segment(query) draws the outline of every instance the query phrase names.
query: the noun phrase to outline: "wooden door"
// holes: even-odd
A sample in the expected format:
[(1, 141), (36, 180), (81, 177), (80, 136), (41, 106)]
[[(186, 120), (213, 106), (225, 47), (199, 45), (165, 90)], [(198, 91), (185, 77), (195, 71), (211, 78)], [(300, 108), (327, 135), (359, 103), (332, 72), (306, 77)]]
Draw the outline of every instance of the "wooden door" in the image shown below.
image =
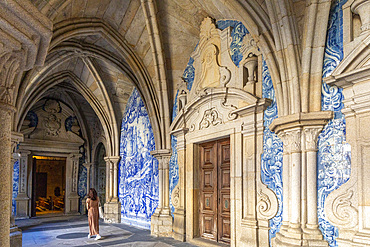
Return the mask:
[(201, 237), (222, 242), (230, 242), (230, 144), (229, 139), (225, 140), (215, 141), (200, 145), (200, 172), (201, 176), (200, 201), (200, 231)]

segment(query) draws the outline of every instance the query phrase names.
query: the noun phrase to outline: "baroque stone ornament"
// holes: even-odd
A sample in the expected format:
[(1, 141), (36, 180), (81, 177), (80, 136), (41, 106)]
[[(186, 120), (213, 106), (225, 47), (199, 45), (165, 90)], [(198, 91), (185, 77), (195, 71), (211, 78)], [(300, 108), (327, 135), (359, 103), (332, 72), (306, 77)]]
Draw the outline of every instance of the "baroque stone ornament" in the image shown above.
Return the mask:
[(178, 184), (177, 187), (176, 185), (172, 192), (171, 199), (172, 204), (174, 208), (178, 208), (180, 200), (180, 192)]
[(260, 190), (257, 194), (258, 198), (257, 199), (257, 205), (258, 213), (262, 215), (262, 216), (267, 218), (271, 218), (273, 215), (271, 215), (271, 202), (267, 195)]
[(199, 130), (207, 128), (211, 126), (215, 126), (219, 124), (222, 124), (222, 115), (217, 111), (215, 107), (212, 107), (212, 108), (205, 111), (202, 119), (199, 125)]
[(358, 223), (358, 213), (357, 209), (353, 206), (352, 200), (354, 192), (353, 189), (349, 189), (344, 193), (336, 198), (333, 203), (332, 206), (333, 217), (329, 217), (330, 222), (331, 221), (342, 228), (347, 228), (349, 229), (355, 227)]
[(220, 63), (220, 39), (219, 32), (216, 27), (211, 18), (205, 18), (201, 24), (200, 33), (200, 40), (199, 44), (201, 67), (201, 72), (199, 82), (196, 91), (198, 91), (208, 87), (218, 87), (220, 83), (220, 69), (219, 71)]
[(45, 118), (44, 122), (46, 129), (46, 134), (50, 136), (56, 137), (59, 135), (61, 126), (61, 119), (59, 118), (54, 114), (50, 114), (49, 116)]

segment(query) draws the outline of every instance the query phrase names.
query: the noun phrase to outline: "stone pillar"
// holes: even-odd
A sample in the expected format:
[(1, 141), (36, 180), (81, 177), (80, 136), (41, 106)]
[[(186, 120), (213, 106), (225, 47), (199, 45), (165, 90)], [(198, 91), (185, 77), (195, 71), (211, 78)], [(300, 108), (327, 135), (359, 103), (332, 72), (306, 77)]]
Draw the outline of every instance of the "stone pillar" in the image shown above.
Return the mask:
[(185, 169), (186, 163), (186, 146), (185, 135), (188, 129), (183, 129), (173, 133), (171, 133), (177, 137), (177, 154), (179, 170), (179, 180), (177, 186), (173, 190), (171, 198), (172, 204), (175, 209), (174, 213), (173, 230), (173, 238), (180, 241), (186, 241), (186, 219), (185, 198), (186, 194), (185, 181), (186, 173)]
[[(9, 173), (11, 169), (10, 170), (11, 158), (10, 156), (11, 152), (11, 115), (14, 110), (14, 108), (0, 101), (0, 157), (2, 157), (0, 160), (0, 187), (2, 193), (0, 203), (0, 235), (2, 239), (1, 246), (10, 246), (10, 229), (9, 227), (10, 223), (11, 211), (11, 207), (9, 207), (11, 203), (11, 181), (10, 179), (11, 177)], [(0, 95), (1, 97), (1, 92), (5, 92), (0, 89)]]
[[(12, 132), (11, 137), (12, 146), (11, 148), (13, 151), (10, 167), (10, 173), (11, 189), (13, 186), (13, 167), (15, 162), (20, 160), (20, 155), (17, 151), (17, 143), (18, 145), (20, 141), (23, 141), (23, 134), (15, 132)], [(13, 212), (11, 212), (10, 225), (10, 246), (22, 246), (22, 232), (15, 224), (15, 216)], [(10, 208), (12, 208), (12, 194), (11, 192), (10, 204)]]
[(280, 231), (271, 242), (273, 246), (328, 246), (328, 243), (324, 240), (321, 232), (318, 227), (317, 210), (317, 174), (316, 170), (317, 162), (317, 137), (320, 132), (329, 119), (333, 116), (332, 112), (313, 112), (311, 113), (300, 113), (275, 119), (270, 126), (271, 131), (275, 131), (282, 140), (284, 145), (283, 164), (283, 224)]
[(66, 181), (65, 202), (65, 213), (68, 214), (78, 214), (79, 204), (79, 195), (77, 194), (78, 182), (79, 160), (81, 156), (81, 154), (77, 153), (75, 154), (71, 154), (67, 157), (66, 164)]
[(151, 234), (158, 237), (159, 236), (167, 237), (172, 236), (172, 217), (170, 213), (169, 200), (169, 162), (171, 155), (171, 150), (164, 149), (166, 150), (155, 150), (150, 153), (157, 159), (159, 163), (158, 168), (159, 166), (159, 204), (155, 212), (151, 218)]
[(10, 172), (11, 138), (12, 115), (15, 111), (14, 104), (21, 77), (23, 71), (28, 70), (37, 65), (41, 65), (44, 61), (48, 48), (52, 33), (52, 22), (39, 12), (35, 6), (29, 1), (9, 0), (5, 1), (0, 1), (0, 18), (1, 28), (0, 51), (0, 153), (1, 157), (0, 166), (0, 185), (1, 191), (0, 210), (0, 233), (1, 239), (0, 246), (10, 246), (10, 230), (9, 226), (10, 222), (10, 204), (11, 184), (9, 172)]
[(28, 165), (31, 158), (30, 157), (31, 152), (29, 151), (24, 150), (20, 150), (19, 167), (19, 182), (18, 195), (16, 199), (16, 205), (17, 209), (16, 214), (16, 218), (24, 218), (24, 217), (28, 218), (29, 216), (29, 202), (30, 198), (28, 193), (28, 171), (29, 167)]
[(104, 221), (110, 223), (120, 223), (121, 221), (121, 204), (119, 200), (118, 199), (118, 192), (117, 194), (118, 186), (118, 163), (120, 159), (120, 156), (113, 156), (109, 157), (105, 157), (104, 159), (106, 162), (107, 168), (107, 172), (110, 171), (107, 174), (107, 178), (109, 177), (106, 182), (107, 184), (107, 189), (106, 189), (108, 196), (106, 197), (110, 199), (104, 204)]
[(321, 233), (319, 229), (318, 223), (317, 210), (317, 150), (318, 152), (317, 146), (318, 136), (322, 130), (323, 126), (310, 126), (303, 129), (305, 146), (304, 147), (304, 151), (306, 154), (306, 160), (307, 164), (306, 169), (306, 174), (307, 178), (306, 183), (306, 209), (307, 211), (306, 226), (304, 229), (306, 239), (312, 239), (317, 238), (321, 241)]

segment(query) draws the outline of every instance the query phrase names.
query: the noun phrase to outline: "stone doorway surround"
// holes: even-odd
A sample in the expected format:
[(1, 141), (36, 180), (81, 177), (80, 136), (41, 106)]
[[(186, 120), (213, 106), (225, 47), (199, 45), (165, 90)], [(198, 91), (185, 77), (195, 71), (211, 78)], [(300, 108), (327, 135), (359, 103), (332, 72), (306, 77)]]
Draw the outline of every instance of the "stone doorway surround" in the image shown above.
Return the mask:
[[(189, 92), (187, 83), (183, 82), (179, 84), (178, 107), (178, 113), (171, 125), (171, 134), (177, 137), (177, 149), (179, 172), (179, 181), (172, 192), (171, 200), (174, 207), (173, 237), (178, 240), (192, 242), (198, 245), (205, 245), (199, 234), (199, 144), (223, 138), (230, 138), (230, 196), (231, 246), (267, 246), (269, 242), (269, 220), (277, 213), (278, 203), (276, 195), (262, 183), (260, 161), (263, 150), (263, 119), (264, 111), (272, 102), (268, 99), (262, 98), (262, 56), (256, 46), (248, 46), (243, 52), (239, 67), (235, 66), (229, 55), (230, 27), (223, 30), (217, 30), (211, 18), (206, 18), (202, 23), (199, 44), (192, 55), (194, 59), (195, 76), (192, 88)], [(251, 42), (252, 38), (247, 35), (242, 42)]]
[(77, 150), (72, 147), (69, 151), (67, 147), (61, 152), (60, 148), (49, 148), (51, 147), (44, 148), (31, 145), (30, 146), (23, 142), (20, 146), (19, 151), (21, 155), (20, 160), (20, 173), (19, 192), (16, 201), (17, 209), (16, 214), (16, 218), (27, 218), (31, 216), (32, 175), (32, 156), (41, 156), (62, 157), (66, 158), (66, 173), (65, 204), (65, 214), (78, 214), (79, 204), (79, 197), (77, 193), (78, 176), (79, 158), (81, 156), (78, 152), (78, 146)]
[(85, 142), (82, 138), (73, 132), (65, 129), (65, 122), (68, 117), (73, 115), (73, 111), (63, 103), (52, 99), (44, 99), (36, 103), (32, 109), (33, 113), (38, 117), (38, 122), (36, 126), (32, 126), (28, 125), (27, 121), (24, 121), (21, 131), (24, 135), (24, 141), (19, 144), (20, 162), (20, 167), (18, 195), (16, 199), (17, 210), (16, 213), (16, 218), (31, 217), (32, 176), (32, 156), (39, 156), (62, 157), (66, 158), (65, 205), (65, 214), (71, 214), (78, 213), (79, 208), (78, 183), (79, 159), (81, 155), (79, 152), (80, 148)]

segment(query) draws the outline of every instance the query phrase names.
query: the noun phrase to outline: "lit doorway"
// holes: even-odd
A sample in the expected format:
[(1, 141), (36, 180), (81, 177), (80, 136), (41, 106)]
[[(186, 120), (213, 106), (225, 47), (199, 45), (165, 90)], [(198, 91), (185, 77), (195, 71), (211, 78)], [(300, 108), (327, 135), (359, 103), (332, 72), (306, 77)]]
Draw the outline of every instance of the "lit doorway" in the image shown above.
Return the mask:
[(32, 171), (32, 192), (31, 215), (32, 217), (51, 214), (63, 214), (65, 207), (66, 166), (66, 158), (60, 157), (33, 156)]

